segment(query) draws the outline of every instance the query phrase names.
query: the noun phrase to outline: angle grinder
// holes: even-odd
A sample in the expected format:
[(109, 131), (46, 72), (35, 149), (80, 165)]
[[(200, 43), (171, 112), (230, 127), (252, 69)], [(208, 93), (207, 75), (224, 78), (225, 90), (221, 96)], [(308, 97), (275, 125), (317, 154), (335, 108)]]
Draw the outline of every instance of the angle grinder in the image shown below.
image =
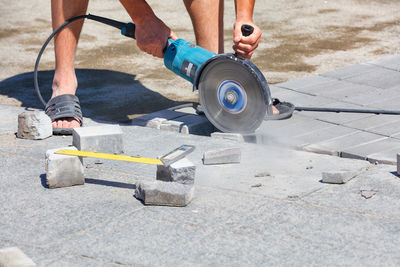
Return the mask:
[[(181, 39), (174, 40), (169, 39), (165, 48), (164, 63), (167, 68), (189, 81), (193, 84), (193, 90), (199, 90), (200, 104), (207, 118), (215, 127), (224, 132), (252, 133), (260, 126), (266, 115), (273, 115), (272, 107), (273, 102), (267, 81), (259, 69), (249, 60), (240, 58), (233, 54), (215, 54), (192, 43)], [(63, 28), (75, 20), (87, 18), (121, 29), (121, 34), (131, 38), (135, 38), (135, 25), (131, 23), (125, 23), (102, 17), (89, 14), (72, 18), (68, 20), (54, 31), (47, 40), (40, 51), (35, 65), (34, 80), (35, 87), (42, 104), (46, 104), (40, 93), (37, 81), (37, 71), (41, 55), (50, 40)], [(243, 25), (241, 29), (244, 36), (251, 35), (253, 28), (249, 25)]]

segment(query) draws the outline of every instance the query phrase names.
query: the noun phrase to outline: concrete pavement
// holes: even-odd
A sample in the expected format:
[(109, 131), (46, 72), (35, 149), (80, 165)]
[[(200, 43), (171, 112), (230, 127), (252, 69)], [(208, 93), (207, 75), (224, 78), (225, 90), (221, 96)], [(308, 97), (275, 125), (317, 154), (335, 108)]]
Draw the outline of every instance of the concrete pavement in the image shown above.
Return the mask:
[[(154, 166), (113, 161), (85, 159), (85, 185), (49, 190), (45, 184), (44, 155), (46, 150), (71, 145), (72, 136), (56, 136), (43, 140), (25, 140), (15, 138), (17, 115), (26, 108), (0, 106), (2, 118), (0, 122), (0, 192), (0, 247), (18, 247), (39, 266), (103, 266), (126, 265), (138, 266), (259, 265), (398, 265), (400, 261), (400, 178), (395, 174), (396, 166), (388, 164), (372, 164), (361, 156), (375, 154), (378, 162), (392, 163), (391, 156), (400, 152), (396, 126), (399, 119), (395, 116), (347, 114), (321, 114), (296, 112), (290, 120), (263, 123), (255, 137), (258, 143), (249, 143), (173, 132), (121, 123), (126, 154), (153, 157), (160, 156), (183, 144), (196, 145), (196, 150), (187, 157), (196, 165), (195, 198), (186, 208), (146, 206), (133, 197), (136, 182), (143, 180), (155, 180), (156, 171)], [(395, 100), (398, 95), (399, 56), (392, 56), (375, 62), (353, 66), (348, 69), (272, 86), (273, 95), (300, 105), (348, 105), (360, 107), (380, 107), (395, 108)], [(240, 164), (204, 165), (201, 160), (205, 151), (233, 147), (241, 147), (242, 159)], [(345, 184), (337, 185), (321, 183), (323, 171), (347, 170), (356, 172), (357, 176)], [(371, 70), (385, 72), (380, 85), (375, 79), (369, 83), (357, 76), (371, 77), (364, 72)], [(85, 118), (85, 125), (112, 124)], [(360, 156), (355, 159), (344, 157), (345, 153)], [(358, 97), (365, 100), (359, 102), (346, 101)], [(315, 146), (321, 150), (305, 149)], [(318, 151), (313, 153), (301, 150)]]

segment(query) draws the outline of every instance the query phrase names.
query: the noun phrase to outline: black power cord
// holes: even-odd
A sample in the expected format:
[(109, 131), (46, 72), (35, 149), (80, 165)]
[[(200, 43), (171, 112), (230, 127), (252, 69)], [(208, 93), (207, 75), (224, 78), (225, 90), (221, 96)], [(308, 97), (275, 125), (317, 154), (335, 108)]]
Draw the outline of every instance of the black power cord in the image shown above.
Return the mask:
[(125, 23), (99, 16), (89, 14), (87, 15), (82, 15), (71, 18), (64, 22), (64, 23), (54, 30), (52, 34), (48, 38), (43, 45), (37, 57), (34, 69), (34, 86), (37, 94), (40, 100), (45, 107), (46, 103), (43, 98), (40, 92), (38, 81), (38, 69), (41, 57), (43, 53), (49, 42), (53, 39), (55, 35), (65, 27), (71, 23), (78, 20), (83, 19), (88, 19), (92, 20), (120, 29), (122, 34), (128, 37), (135, 39), (135, 24), (131, 23)]

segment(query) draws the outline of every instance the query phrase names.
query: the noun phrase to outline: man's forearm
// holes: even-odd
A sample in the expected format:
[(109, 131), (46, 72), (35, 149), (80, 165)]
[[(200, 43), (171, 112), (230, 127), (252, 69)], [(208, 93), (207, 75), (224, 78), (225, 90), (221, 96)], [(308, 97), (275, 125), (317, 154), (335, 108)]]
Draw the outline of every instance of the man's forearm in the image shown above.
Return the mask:
[(120, 0), (121, 3), (125, 8), (132, 19), (136, 24), (140, 24), (143, 20), (150, 17), (155, 16), (154, 12), (145, 0)]
[(255, 4), (255, 0), (235, 0), (236, 20), (241, 21), (252, 21), (254, 5)]

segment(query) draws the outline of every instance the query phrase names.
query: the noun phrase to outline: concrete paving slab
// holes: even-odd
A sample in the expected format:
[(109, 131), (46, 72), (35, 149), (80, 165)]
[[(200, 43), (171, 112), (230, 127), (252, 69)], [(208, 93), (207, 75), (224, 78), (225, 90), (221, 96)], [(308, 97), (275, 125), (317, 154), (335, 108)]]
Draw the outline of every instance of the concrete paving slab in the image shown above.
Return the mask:
[(390, 69), (397, 71), (400, 71), (400, 55), (398, 54), (396, 55), (391, 55), (383, 57), (373, 61), (368, 62), (368, 64), (376, 65), (382, 67)]
[(210, 136), (210, 134), (216, 130), (214, 126), (208, 120), (204, 115), (197, 115), (187, 114), (187, 115), (173, 119), (173, 120), (162, 121), (160, 128), (162, 130), (180, 133), (187, 134), (192, 134)]
[(387, 164), (392, 165), (396, 165), (397, 163), (397, 158), (396, 156), (399, 151), (399, 147), (394, 147), (393, 149), (387, 150), (382, 151), (367, 155), (367, 160), (372, 163)]
[(370, 143), (358, 145), (352, 147), (346, 148), (341, 152), (341, 156), (347, 158), (356, 158), (366, 160), (368, 155), (379, 152), (383, 152), (389, 150), (391, 150), (397, 148), (400, 150), (400, 140), (398, 140), (391, 138), (384, 138), (386, 139), (379, 140)]
[(151, 127), (153, 128), (160, 129), (160, 126), (161, 122), (168, 120), (172, 120), (179, 117), (187, 115), (187, 113), (166, 109), (159, 111), (144, 115), (145, 116), (138, 117), (132, 120), (132, 125), (145, 126)]
[(367, 64), (356, 64), (358, 65), (353, 65), (340, 69), (320, 74), (320, 76), (327, 78), (345, 80), (349, 79), (349, 78), (365, 74), (369, 74), (381, 69), (380, 67)]
[(381, 67), (377, 67), (370, 65), (372, 71), (364, 72), (356, 76), (348, 77), (349, 78), (343, 77), (343, 78), (350, 82), (372, 86), (374, 86), (378, 88), (387, 89), (397, 85), (400, 83), (400, 72), (389, 69), (386, 69)]
[(320, 85), (327, 84), (335, 80), (335, 78), (321, 76), (319, 75), (315, 75), (317, 76), (312, 76), (304, 78), (277, 84), (276, 86), (279, 87), (295, 90), (302, 89), (310, 87), (317, 85)]
[(396, 122), (400, 122), (400, 118), (398, 116), (382, 115), (374, 115), (369, 117), (355, 120), (343, 124), (344, 126), (349, 127), (356, 129), (367, 131), (372, 128), (377, 128), (386, 129), (385, 125), (387, 125)]
[(356, 145), (361, 144), (367, 144), (381, 140), (386, 139), (383, 136), (365, 132), (359, 131), (347, 135), (316, 143), (309, 145), (304, 148), (308, 151), (318, 151), (325, 152), (328, 154), (341, 156), (339, 154), (347, 148), (350, 148)]

